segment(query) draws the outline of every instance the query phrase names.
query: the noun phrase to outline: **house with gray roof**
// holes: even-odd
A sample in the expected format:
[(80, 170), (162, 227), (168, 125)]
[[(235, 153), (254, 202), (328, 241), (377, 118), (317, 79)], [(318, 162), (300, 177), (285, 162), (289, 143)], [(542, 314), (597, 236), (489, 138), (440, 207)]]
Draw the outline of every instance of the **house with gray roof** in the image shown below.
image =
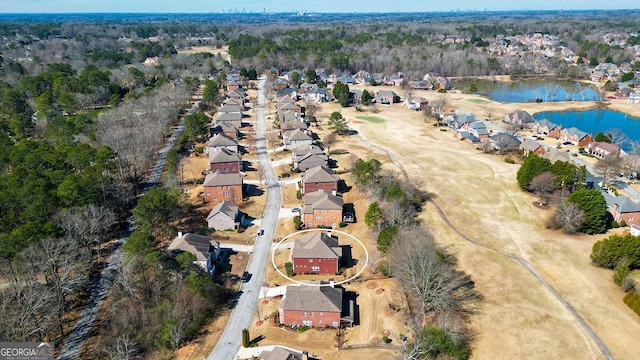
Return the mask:
[(394, 92), (390, 90), (381, 90), (376, 93), (374, 100), (375, 102), (381, 104), (387, 104), (387, 105), (399, 102), (399, 96)]
[(525, 157), (532, 153), (536, 154), (536, 155), (540, 156), (546, 153), (546, 148), (541, 144), (533, 140), (527, 139), (526, 139), (520, 144), (519, 148), (523, 151), (523, 156)]
[(207, 223), (209, 229), (217, 231), (234, 230), (238, 228), (241, 224), (244, 214), (239, 211), (239, 207), (227, 201), (222, 201), (211, 210), (206, 219)]
[(335, 228), (343, 221), (343, 215), (344, 201), (341, 197), (323, 190), (319, 190), (307, 194), (303, 196), (303, 207), (301, 215), (301, 220), (306, 228), (326, 227)]
[(575, 127), (569, 127), (571, 128), (561, 129), (561, 138), (563, 142), (570, 142), (581, 147), (587, 147), (592, 141), (592, 135), (585, 132)]
[(178, 236), (172, 241), (168, 247), (168, 251), (181, 252), (188, 252), (194, 255), (196, 259), (194, 263), (205, 269), (208, 273), (213, 274), (215, 271), (215, 267), (220, 256), (220, 242), (214, 242), (212, 238), (207, 236), (189, 233), (183, 235), (183, 232), (178, 232)]
[(301, 193), (304, 194), (313, 192), (319, 190), (323, 190), (330, 193), (334, 193), (337, 192), (338, 188), (339, 177), (332, 172), (329, 168), (318, 166), (306, 170), (301, 179), (302, 185)]
[(239, 129), (242, 127), (242, 114), (238, 113), (218, 113), (216, 117), (216, 124), (220, 124), (224, 122)]
[(593, 155), (601, 159), (604, 159), (610, 156), (619, 157), (621, 151), (619, 146), (614, 144), (603, 142), (591, 142), (587, 147), (588, 151)]
[(504, 132), (500, 132), (495, 134), (489, 138), (492, 146), (497, 150), (506, 151), (510, 149), (517, 149), (521, 142), (518, 138), (513, 135)]
[(285, 149), (291, 150), (291, 149), (303, 147), (308, 147), (312, 145), (313, 139), (311, 135), (309, 135), (307, 130), (295, 129), (291, 131), (283, 134), (283, 142)]
[(278, 309), (280, 322), (286, 326), (297, 327), (328, 327), (339, 328), (343, 312), (343, 289), (329, 286), (293, 286), (289, 285), (287, 288), (284, 296), (280, 302)]
[(294, 241), (291, 253), (291, 257), (293, 261), (293, 269), (296, 274), (333, 274), (339, 271), (342, 254), (342, 249), (338, 243), (338, 238), (330, 233), (318, 232), (312, 232), (295, 241)]
[(523, 110), (517, 110), (513, 112), (505, 115), (505, 120), (507, 123), (520, 125), (520, 127), (529, 129), (533, 128), (536, 122), (532, 115), (527, 112)]
[(206, 149), (205, 150), (207, 154), (212, 152), (218, 149), (225, 149), (237, 153), (239, 149), (238, 143), (232, 138), (228, 136), (223, 133), (219, 133), (214, 136), (208, 140)]
[(614, 220), (619, 223), (624, 220), (627, 225), (640, 224), (640, 204), (631, 200), (631, 199), (625, 196), (613, 196), (606, 192), (603, 192), (607, 205), (608, 209)]
[(312, 360), (317, 358), (310, 357), (307, 351), (299, 351), (286, 348), (279, 346), (273, 346), (272, 344), (271, 349), (263, 350), (258, 354), (257, 359), (260, 360)]
[(537, 134), (546, 135), (553, 138), (560, 139), (561, 135), (562, 126), (555, 124), (550, 121), (546, 119), (542, 119), (535, 122), (533, 126), (533, 131)]

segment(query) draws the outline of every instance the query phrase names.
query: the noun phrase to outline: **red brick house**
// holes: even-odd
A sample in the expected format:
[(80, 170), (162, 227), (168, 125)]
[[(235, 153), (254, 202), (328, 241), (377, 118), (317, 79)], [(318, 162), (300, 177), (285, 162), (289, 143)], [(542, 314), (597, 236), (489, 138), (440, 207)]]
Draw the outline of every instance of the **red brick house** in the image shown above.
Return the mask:
[(343, 214), (344, 200), (340, 197), (327, 192), (323, 190), (319, 190), (314, 192), (306, 194), (303, 198), (302, 221), (307, 228), (314, 228), (321, 226), (335, 228), (343, 221)]
[(569, 127), (571, 128), (561, 129), (561, 138), (563, 142), (570, 142), (581, 147), (587, 147), (592, 141), (592, 135), (582, 131), (575, 127)]
[(286, 290), (285, 295), (280, 302), (279, 307), (279, 318), (281, 323), (288, 326), (298, 327), (302, 326), (315, 327), (330, 327), (337, 328), (340, 326), (343, 307), (343, 289), (329, 286), (293, 286), (289, 285)]
[(559, 139), (561, 136), (562, 125), (556, 125), (548, 120), (544, 119), (535, 122), (533, 126), (533, 131), (538, 134), (546, 135), (553, 138)]
[(519, 147), (523, 152), (523, 156), (525, 157), (532, 153), (537, 154), (535, 155), (541, 156), (546, 153), (546, 150), (543, 145), (535, 141), (529, 139), (525, 139), (520, 145)]
[(214, 173), (207, 175), (204, 181), (204, 202), (210, 202), (216, 204), (226, 200), (236, 205), (241, 205), (243, 198), (242, 190), (243, 184), (242, 176), (238, 173), (226, 173), (214, 172)]
[(222, 121), (210, 127), (210, 133), (212, 137), (218, 134), (223, 134), (232, 139), (237, 141), (239, 137), (239, 130), (231, 123)]
[(640, 204), (637, 203), (625, 196), (618, 196), (614, 197), (610, 195), (606, 194), (605, 199), (607, 203), (608, 209), (614, 220), (619, 223), (623, 220), (625, 221), (627, 225), (636, 225), (640, 224)]
[(328, 233), (314, 232), (295, 241), (292, 249), (293, 269), (295, 273), (300, 274), (306, 273), (315, 274), (333, 274), (337, 273), (340, 267), (340, 260), (342, 256), (342, 250), (338, 244), (338, 238)]
[(223, 148), (218, 149), (208, 153), (209, 158), (210, 168), (212, 172), (227, 173), (238, 173), (243, 170), (243, 163), (241, 157), (238, 153), (233, 152)]
[(227, 81), (226, 85), (227, 91), (232, 92), (230, 91), (234, 91), (240, 88), (241, 87), (240, 83), (234, 80), (229, 80), (231, 81)]
[(331, 170), (321, 166), (319, 166), (306, 170), (302, 177), (302, 187), (301, 191), (302, 195), (313, 192), (320, 190), (323, 190), (330, 193), (337, 192), (339, 179)]

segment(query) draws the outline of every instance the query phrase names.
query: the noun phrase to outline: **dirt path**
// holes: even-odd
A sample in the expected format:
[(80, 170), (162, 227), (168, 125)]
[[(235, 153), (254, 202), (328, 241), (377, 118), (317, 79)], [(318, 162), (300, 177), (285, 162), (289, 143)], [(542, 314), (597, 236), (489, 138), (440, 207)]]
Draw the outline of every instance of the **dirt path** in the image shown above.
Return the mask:
[[(557, 300), (561, 302), (566, 309), (572, 314), (595, 343), (606, 358), (611, 360), (615, 359), (612, 353), (596, 332), (585, 320), (575, 308), (551, 285), (525, 260), (520, 257), (500, 251), (489, 246), (478, 242), (470, 238), (451, 222), (441, 207), (433, 197), (427, 200), (436, 208), (440, 216), (450, 229), (454, 231), (459, 236), (466, 241), (474, 245), (498, 254), (514, 261), (521, 265), (528, 271), (543, 285), (550, 291)], [(381, 146), (372, 143), (359, 135), (360, 139), (370, 145), (387, 153), (407, 181), (411, 179), (404, 168), (391, 151)]]

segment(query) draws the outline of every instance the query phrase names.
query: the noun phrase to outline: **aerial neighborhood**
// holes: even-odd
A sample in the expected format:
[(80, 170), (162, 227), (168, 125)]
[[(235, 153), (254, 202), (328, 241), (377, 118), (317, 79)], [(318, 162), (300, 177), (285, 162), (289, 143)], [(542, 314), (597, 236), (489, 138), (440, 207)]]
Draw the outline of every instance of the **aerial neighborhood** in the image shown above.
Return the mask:
[(618, 10), (416, 13), (347, 13), (272, 12), (265, 7), (260, 13), (232, 10), (207, 14), (59, 14), (59, 18), (35, 14), (0, 15), (0, 147), (0, 344), (44, 344), (59, 359), (235, 359), (240, 360), (379, 359), (635, 359), (640, 319), (640, 11)]

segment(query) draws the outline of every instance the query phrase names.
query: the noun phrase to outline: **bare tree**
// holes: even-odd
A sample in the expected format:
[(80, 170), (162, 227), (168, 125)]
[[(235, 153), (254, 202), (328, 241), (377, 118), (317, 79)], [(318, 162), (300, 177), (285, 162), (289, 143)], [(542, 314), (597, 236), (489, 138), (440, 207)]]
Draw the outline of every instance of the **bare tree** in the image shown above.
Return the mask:
[(445, 94), (443, 94), (431, 102), (425, 111), (425, 113), (434, 117), (438, 126), (439, 126), (443, 116), (444, 107), (448, 104), (448, 99)]
[(259, 181), (259, 185), (261, 186), (263, 181), (265, 177), (264, 169), (262, 165), (262, 164), (259, 163), (256, 165), (257, 177)]
[(549, 172), (544, 173), (539, 175), (532, 179), (529, 188), (532, 191), (540, 198), (540, 204), (545, 205), (547, 204), (551, 194), (555, 188), (554, 184), (556, 179), (555, 175)]
[(566, 203), (559, 204), (554, 214), (550, 220), (549, 227), (557, 229), (563, 229), (567, 234), (572, 234), (578, 231), (583, 225), (585, 218), (584, 211), (580, 209), (578, 205), (572, 202), (564, 202)]
[(322, 144), (324, 148), (326, 151), (327, 155), (330, 155), (331, 149), (333, 146), (337, 141), (337, 135), (333, 132), (331, 132), (327, 134), (322, 138)]
[(385, 204), (387, 205), (382, 207), (385, 220), (392, 225), (401, 227), (406, 226), (414, 222), (417, 214), (416, 208), (410, 204), (407, 204), (398, 199), (392, 199)]
[(101, 244), (106, 238), (105, 231), (110, 228), (115, 220), (115, 214), (107, 207), (91, 204), (84, 207), (65, 209), (56, 215), (56, 221), (59, 226), (64, 229), (67, 235), (76, 242), (84, 246), (90, 250), (92, 244), (96, 246), (98, 257), (98, 262), (101, 262)]
[(123, 332), (116, 337), (111, 345), (104, 350), (104, 352), (108, 359), (117, 360), (131, 360), (139, 358), (139, 348), (132, 335), (127, 331)]
[(606, 156), (604, 159), (600, 159), (596, 165), (595, 164), (595, 169), (603, 178), (602, 186), (606, 188), (609, 180), (612, 175), (619, 173), (621, 166), (621, 161), (619, 157), (613, 154), (609, 156)]
[(474, 288), (474, 284), (470, 277), (455, 268), (456, 259), (435, 244), (432, 234), (423, 228), (415, 227), (408, 229), (402, 230), (396, 237), (388, 252), (390, 259), (392, 271), (399, 279), (403, 287), (416, 307), (416, 316), (421, 316), (416, 320), (419, 327), (424, 325), (427, 315), (432, 314), (436, 319), (440, 316), (455, 316), (465, 320), (474, 310), (475, 304), (481, 298)]
[(483, 106), (485, 113), (486, 118), (490, 121), (494, 113), (495, 109), (491, 106), (488, 104)]
[(59, 314), (56, 310), (56, 304), (55, 297), (49, 287), (33, 279), (25, 279), (21, 283), (8, 286), (0, 291), (0, 334), (0, 341), (41, 341), (48, 338), (54, 333), (59, 321)]
[(489, 153), (492, 149), (493, 148), (490, 140), (488, 139), (483, 139), (482, 144), (481, 142), (481, 147), (484, 153)]
[(47, 285), (49, 285), (55, 295), (59, 318), (59, 327), (60, 335), (63, 335), (63, 325), (62, 320), (68, 304), (67, 300), (67, 296), (77, 293), (78, 290), (84, 286), (88, 278), (89, 263), (87, 253), (79, 249), (73, 240), (66, 238), (49, 238), (36, 242), (19, 254), (25, 266), (37, 271), (44, 279)]
[(622, 147), (630, 143), (631, 143), (631, 139), (620, 129), (618, 128), (614, 128), (605, 132), (607, 136), (611, 139), (611, 143), (612, 143), (620, 147)]

